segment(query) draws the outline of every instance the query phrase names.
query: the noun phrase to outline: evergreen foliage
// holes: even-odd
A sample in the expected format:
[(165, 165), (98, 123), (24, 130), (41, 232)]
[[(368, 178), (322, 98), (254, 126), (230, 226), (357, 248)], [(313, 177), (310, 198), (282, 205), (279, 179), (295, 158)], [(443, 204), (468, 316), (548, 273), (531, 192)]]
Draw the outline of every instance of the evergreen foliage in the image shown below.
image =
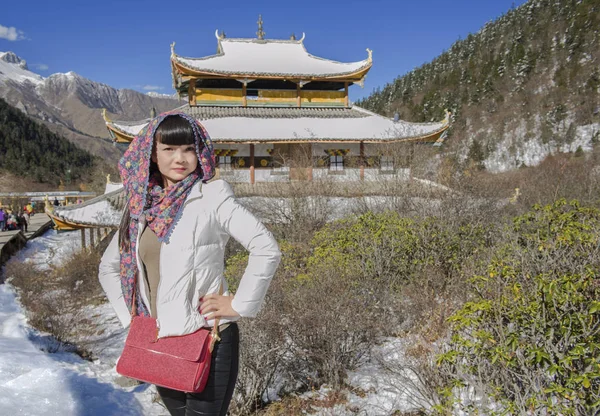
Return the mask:
[[(600, 210), (581, 206), (576, 200), (568, 203), (563, 199), (546, 206), (535, 206), (532, 211), (516, 218), (511, 229), (513, 239), (498, 247), (484, 274), (471, 278), (470, 300), (450, 318), (452, 325), (451, 343), (438, 359), (438, 364), (452, 375), (444, 394), (448, 401), (440, 410), (459, 407), (469, 415), (483, 410), (482, 415), (531, 414), (591, 415), (600, 412), (600, 290), (598, 275), (600, 268), (598, 253), (600, 222)], [(474, 391), (481, 399), (473, 398), (467, 391)]]
[(487, 23), (480, 31), (454, 43), (450, 48), (432, 61), (413, 70), (376, 90), (357, 104), (370, 110), (390, 116), (397, 112), (404, 119), (417, 122), (437, 121), (443, 118), (445, 108), (452, 112), (455, 121), (449, 135), (465, 140), (470, 131), (493, 129), (486, 141), (491, 141), (503, 132), (503, 128), (513, 120), (538, 120), (530, 129), (551, 129), (550, 133), (564, 136), (567, 115), (580, 126), (597, 120), (600, 103), (598, 91), (600, 80), (597, 58), (600, 51), (600, 8), (597, 0), (531, 0), (516, 9), (512, 9), (495, 21)]
[(61, 182), (66, 183), (83, 179), (93, 166), (95, 159), (92, 155), (52, 132), (44, 126), (35, 122), (0, 98), (0, 169), (9, 171), (16, 175), (32, 179), (38, 182), (48, 183), (57, 185)]

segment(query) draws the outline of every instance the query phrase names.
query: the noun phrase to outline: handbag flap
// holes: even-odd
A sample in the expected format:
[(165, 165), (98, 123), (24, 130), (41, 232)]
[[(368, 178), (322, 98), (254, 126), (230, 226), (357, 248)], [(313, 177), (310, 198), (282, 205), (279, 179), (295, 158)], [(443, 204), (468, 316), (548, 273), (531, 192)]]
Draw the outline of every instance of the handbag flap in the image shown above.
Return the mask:
[(210, 340), (210, 331), (205, 328), (201, 328), (193, 333), (182, 336), (165, 337), (157, 339), (158, 330), (155, 318), (139, 316), (135, 316), (131, 322), (129, 333), (126, 340), (126, 345), (131, 347), (148, 350), (158, 353), (167, 355), (191, 361), (199, 361), (202, 355), (203, 349), (208, 347)]

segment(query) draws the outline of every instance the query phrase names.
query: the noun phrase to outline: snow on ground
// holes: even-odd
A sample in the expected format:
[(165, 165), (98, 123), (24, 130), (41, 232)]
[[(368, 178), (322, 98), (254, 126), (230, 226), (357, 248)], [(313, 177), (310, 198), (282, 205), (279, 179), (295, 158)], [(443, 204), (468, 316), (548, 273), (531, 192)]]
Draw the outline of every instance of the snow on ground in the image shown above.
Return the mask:
[[(124, 415), (167, 416), (163, 406), (154, 402), (155, 388), (146, 384), (123, 387), (117, 382), (123, 379), (115, 372), (115, 363), (121, 352), (126, 334), (109, 304), (84, 307), (79, 318), (84, 319), (89, 329), (76, 341), (94, 355), (93, 361), (87, 361), (61, 347), (54, 339), (29, 327), (12, 286), (8, 283), (0, 286), (0, 407), (2, 414), (21, 415), (101, 416)], [(349, 384), (366, 393), (360, 395), (348, 392), (348, 403), (318, 410), (320, 416), (357, 414), (371, 416), (393, 414), (396, 410), (409, 411), (418, 407), (415, 399), (419, 395), (405, 385), (404, 379), (411, 376), (405, 370), (385, 371), (380, 363), (385, 362), (388, 368), (400, 368), (405, 361), (406, 340), (390, 338), (374, 351), (374, 359), (349, 374)], [(57, 233), (51, 229), (41, 237), (29, 242), (26, 248), (9, 261), (33, 265), (39, 269), (57, 266), (80, 247), (80, 232)], [(314, 397), (327, 396), (327, 387), (313, 393)]]
[(49, 230), (41, 236), (32, 240), (28, 241), (26, 247), (16, 254), (10, 261), (12, 262), (16, 261), (34, 267), (39, 270), (47, 270), (58, 265), (76, 252), (81, 249), (81, 236), (79, 231), (71, 232), (59, 232), (55, 230)]
[[(365, 363), (354, 371), (348, 372), (348, 382), (357, 392), (347, 392), (347, 402), (330, 408), (319, 409), (313, 416), (349, 416), (353, 415), (372, 416), (392, 415), (396, 412), (409, 412), (428, 407), (426, 401), (419, 392), (418, 388), (419, 384), (416, 376), (407, 369), (409, 363), (404, 353), (409, 345), (409, 340), (396, 338), (388, 338), (380, 345), (374, 348), (371, 360)], [(313, 398), (326, 397), (329, 392), (328, 387), (323, 387), (318, 391), (305, 394), (304, 396)]]
[[(8, 283), (0, 285), (0, 408), (3, 414), (19, 415), (104, 416), (120, 415), (151, 416), (168, 415), (161, 405), (153, 403), (155, 388), (146, 384), (123, 388), (115, 382), (119, 377), (114, 367), (123, 345), (126, 333), (120, 325), (111, 307), (107, 304), (94, 307), (90, 306), (82, 310), (82, 316), (89, 321), (90, 332), (82, 336), (81, 343), (94, 354), (94, 361), (87, 361), (74, 354), (61, 349), (53, 338), (29, 327), (13, 287)], [(80, 232), (58, 233), (53, 230), (28, 243), (27, 247), (9, 261), (30, 264), (39, 269), (57, 266), (80, 246)], [(43, 351), (58, 351), (49, 354)]]
[[(558, 144), (556, 139), (551, 140), (543, 144), (541, 137), (527, 138), (527, 128), (524, 120), (516, 129), (506, 132), (499, 141), (495, 149), (484, 162), (487, 171), (495, 173), (502, 172), (518, 168), (522, 162), (527, 166), (535, 166), (542, 162), (548, 155), (552, 155), (559, 152), (566, 153), (575, 153), (579, 147), (584, 152), (592, 151), (593, 146), (593, 141), (597, 139), (598, 134), (600, 131), (600, 123), (595, 123), (577, 127), (572, 141), (569, 143)], [(536, 123), (541, 123), (537, 118)]]

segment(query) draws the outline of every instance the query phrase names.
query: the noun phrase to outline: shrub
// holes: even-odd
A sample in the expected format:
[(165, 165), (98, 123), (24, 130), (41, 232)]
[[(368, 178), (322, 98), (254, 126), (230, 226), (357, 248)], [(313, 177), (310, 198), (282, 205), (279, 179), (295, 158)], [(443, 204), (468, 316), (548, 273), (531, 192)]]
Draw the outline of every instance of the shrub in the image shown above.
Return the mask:
[(508, 234), (507, 242), (500, 247), (489, 264), (485, 275), (475, 276), (471, 281), (471, 299), (451, 317), (452, 337), (447, 350), (438, 357), (438, 363), (452, 379), (443, 392), (446, 398), (445, 410), (455, 406), (469, 412), (482, 411), (488, 414), (560, 414), (567, 415), (596, 414), (600, 408), (600, 290), (599, 270), (600, 210), (582, 207), (575, 201), (560, 200), (551, 205), (534, 207), (532, 211), (516, 218)]

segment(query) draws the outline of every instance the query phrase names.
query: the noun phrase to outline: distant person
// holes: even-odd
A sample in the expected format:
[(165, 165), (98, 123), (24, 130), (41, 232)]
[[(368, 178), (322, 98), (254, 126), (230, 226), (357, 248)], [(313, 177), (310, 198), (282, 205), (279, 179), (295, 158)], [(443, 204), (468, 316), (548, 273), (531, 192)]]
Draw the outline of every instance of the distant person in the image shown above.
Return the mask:
[(27, 223), (24, 216), (24, 212), (23, 211), (19, 211), (16, 216), (16, 221), (17, 229), (19, 229), (21, 231), (27, 232)]
[(25, 230), (27, 233), (27, 229), (29, 225), (30, 221), (30, 214), (27, 210), (23, 211), (23, 218), (25, 222)]
[(16, 230), (18, 228), (17, 226), (17, 222), (15, 214), (11, 212), (8, 216), (8, 217), (6, 221), (6, 229), (10, 231)]
[(6, 229), (6, 224), (7, 216), (5, 212), (1, 207), (0, 209), (0, 231), (5, 231)]
[(53, 203), (53, 205), (56, 207), (58, 207), (60, 204), (56, 196)]
[(24, 211), (30, 216), (34, 215), (33, 214), (34, 208), (32, 203), (30, 201), (26, 206)]

